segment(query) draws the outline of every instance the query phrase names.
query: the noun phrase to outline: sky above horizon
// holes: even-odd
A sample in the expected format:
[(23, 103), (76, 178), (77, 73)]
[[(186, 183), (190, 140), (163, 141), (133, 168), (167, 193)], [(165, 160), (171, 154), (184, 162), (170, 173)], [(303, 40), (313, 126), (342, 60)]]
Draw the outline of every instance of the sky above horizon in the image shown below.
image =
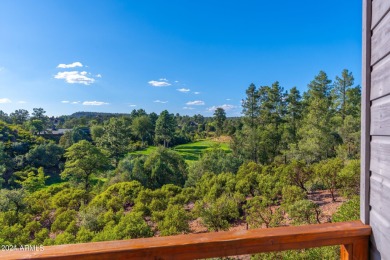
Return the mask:
[(49, 116), (67, 115), (79, 111), (126, 113), (142, 108), (149, 112), (159, 113), (166, 108), (170, 113), (212, 115), (216, 107), (223, 107), (229, 116), (239, 116), (241, 112), (241, 101), (245, 96), (245, 90), (252, 82), (257, 86), (270, 85), (277, 80), (286, 91), (295, 86), (302, 92), (307, 90), (307, 84), (323, 69), (332, 81), (345, 67), (354, 73), (355, 85), (361, 84), (361, 2), (353, 0), (339, 1), (334, 0), (320, 1), (305, 0), (297, 1), (203, 1), (117, 1), (42, 1), (0, 1), (0, 109), (9, 114), (19, 108), (31, 110), (35, 107), (43, 107)]

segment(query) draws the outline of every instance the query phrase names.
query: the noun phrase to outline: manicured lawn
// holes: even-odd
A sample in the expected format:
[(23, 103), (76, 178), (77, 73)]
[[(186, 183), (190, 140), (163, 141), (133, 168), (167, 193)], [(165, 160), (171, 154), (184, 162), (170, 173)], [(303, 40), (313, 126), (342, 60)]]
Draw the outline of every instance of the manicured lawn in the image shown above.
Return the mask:
[(149, 146), (147, 149), (138, 151), (132, 152), (129, 154), (142, 155), (148, 155), (155, 150), (156, 150), (156, 147), (154, 146)]
[(176, 146), (172, 149), (174, 150), (183, 156), (183, 158), (188, 162), (186, 163), (191, 163), (198, 160), (204, 152), (213, 148), (214, 147), (219, 147), (226, 151), (227, 153), (231, 152), (231, 150), (228, 143), (223, 143), (215, 141), (209, 140), (202, 140), (200, 141)]
[[(198, 160), (204, 152), (213, 148), (214, 147), (219, 147), (224, 150), (228, 153), (232, 152), (231, 151), (229, 144), (229, 143), (210, 140), (202, 140), (190, 143), (176, 146), (172, 148), (175, 151), (182, 155), (184, 159), (185, 159), (187, 163), (191, 163)], [(154, 146), (149, 146), (147, 149), (139, 151), (133, 152), (130, 154), (148, 155), (157, 148)]]

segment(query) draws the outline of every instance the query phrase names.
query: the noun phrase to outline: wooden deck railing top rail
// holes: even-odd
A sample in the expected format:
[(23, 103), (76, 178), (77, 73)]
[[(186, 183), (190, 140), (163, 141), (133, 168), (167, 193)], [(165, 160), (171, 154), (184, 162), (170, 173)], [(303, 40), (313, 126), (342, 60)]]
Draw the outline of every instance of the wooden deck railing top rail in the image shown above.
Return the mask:
[(100, 242), (51, 246), (44, 247), (44, 251), (23, 251), (1, 252), (0, 259), (48, 259), (52, 258), (69, 259), (194, 259), (259, 253), (266, 252), (308, 248), (335, 245), (341, 245), (341, 259), (368, 259), (368, 243), (372, 228), (357, 221), (334, 223), (312, 225), (238, 231), (219, 232), (162, 237)]

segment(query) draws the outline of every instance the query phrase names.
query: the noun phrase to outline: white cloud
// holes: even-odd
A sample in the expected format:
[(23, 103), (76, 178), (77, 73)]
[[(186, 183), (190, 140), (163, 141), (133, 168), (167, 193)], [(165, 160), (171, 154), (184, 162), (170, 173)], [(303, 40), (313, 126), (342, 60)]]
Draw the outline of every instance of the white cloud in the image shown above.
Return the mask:
[(182, 88), (176, 90), (183, 93), (186, 93), (190, 91), (190, 89)]
[(73, 102), (71, 103), (73, 104), (80, 104), (80, 101), (75, 101)]
[(194, 101), (190, 101), (185, 104), (187, 105), (205, 105), (205, 102), (200, 100), (196, 100)]
[(61, 101), (61, 103), (67, 104), (71, 102), (69, 101)]
[(11, 103), (13, 102), (9, 99), (7, 98), (6, 98), (0, 98), (0, 104)]
[(171, 84), (165, 81), (159, 81), (151, 80), (153, 81), (149, 81), (148, 84), (154, 87), (166, 87), (171, 85)]
[(238, 107), (230, 104), (222, 104), (224, 105), (217, 106), (213, 106), (207, 109), (209, 111), (214, 111), (218, 108), (222, 108), (226, 111), (232, 110), (233, 109)]
[(134, 104), (130, 104), (129, 107), (135, 107), (138, 106)]
[(18, 101), (19, 104), (26, 104), (28, 102), (24, 101)]
[(93, 83), (94, 83), (95, 79), (87, 77), (87, 72), (85, 71), (80, 72), (76, 71), (68, 71), (66, 72), (58, 72), (55, 76), (54, 78), (59, 79), (63, 79), (68, 83), (73, 84), (77, 83), (80, 84), (89, 85)]
[(200, 92), (192, 92), (196, 95), (200, 94)]
[(68, 68), (83, 67), (82, 63), (78, 62), (74, 62), (70, 64), (60, 64), (56, 67), (59, 68), (64, 68), (64, 69)]
[(102, 75), (101, 74), (97, 74), (96, 77), (98, 78), (102, 78)]
[(158, 80), (163, 81), (169, 81), (165, 78), (161, 78)]
[(108, 105), (109, 103), (98, 101), (85, 101), (84, 100), (83, 105), (88, 106), (95, 106)]
[(191, 107), (183, 107), (184, 110), (193, 110), (195, 108)]
[(156, 100), (152, 102), (157, 103), (161, 103), (164, 104), (169, 102), (167, 101)]

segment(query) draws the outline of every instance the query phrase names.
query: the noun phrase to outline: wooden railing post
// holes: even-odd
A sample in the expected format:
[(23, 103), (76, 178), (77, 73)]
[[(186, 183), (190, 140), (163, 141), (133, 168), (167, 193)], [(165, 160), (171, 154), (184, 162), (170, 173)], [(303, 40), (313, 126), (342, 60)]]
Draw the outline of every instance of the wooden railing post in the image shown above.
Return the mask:
[(360, 238), (353, 241), (353, 242), (349, 244), (345, 244), (341, 245), (340, 252), (340, 259), (343, 260), (365, 260), (369, 258), (369, 239), (367, 238)]

